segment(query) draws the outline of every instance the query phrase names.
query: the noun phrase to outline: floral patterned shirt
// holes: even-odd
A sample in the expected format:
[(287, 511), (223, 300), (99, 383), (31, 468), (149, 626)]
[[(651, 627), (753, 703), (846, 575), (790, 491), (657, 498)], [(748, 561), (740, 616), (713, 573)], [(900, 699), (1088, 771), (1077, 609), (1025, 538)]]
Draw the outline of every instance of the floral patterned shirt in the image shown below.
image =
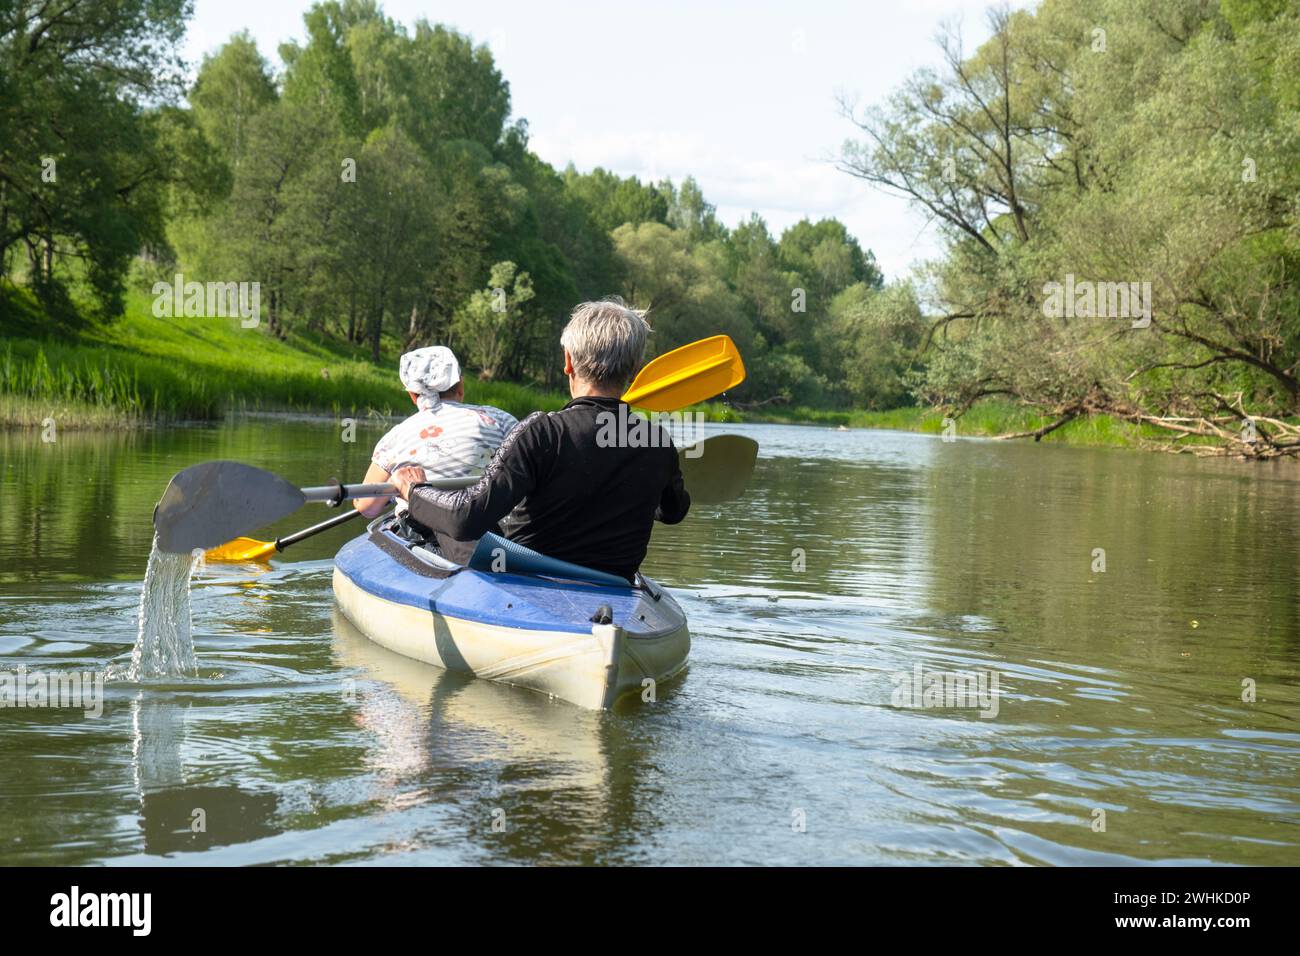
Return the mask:
[[(513, 416), (497, 408), (444, 401), (429, 411), (419, 411), (391, 429), (377, 444), (371, 460), (390, 474), (398, 468), (407, 465), (422, 467), (429, 480), (481, 474), (494, 453), (517, 422)], [(405, 502), (399, 502), (399, 510), (405, 511)]]

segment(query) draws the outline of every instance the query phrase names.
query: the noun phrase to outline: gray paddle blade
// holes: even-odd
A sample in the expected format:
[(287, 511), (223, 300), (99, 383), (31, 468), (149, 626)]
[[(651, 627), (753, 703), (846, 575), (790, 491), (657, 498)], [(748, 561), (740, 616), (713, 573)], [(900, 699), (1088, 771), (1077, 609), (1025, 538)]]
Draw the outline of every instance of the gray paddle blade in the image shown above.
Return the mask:
[(154, 512), (154, 522), (160, 550), (184, 555), (198, 548), (210, 548), (271, 523), (294, 512), (306, 502), (298, 488), (273, 473), (234, 461), (210, 461), (191, 466), (173, 476)]
[(737, 499), (743, 492), (755, 467), (759, 444), (751, 438), (735, 435), (712, 436), (679, 451), (679, 460), (686, 488), (693, 502), (704, 504), (720, 503)]

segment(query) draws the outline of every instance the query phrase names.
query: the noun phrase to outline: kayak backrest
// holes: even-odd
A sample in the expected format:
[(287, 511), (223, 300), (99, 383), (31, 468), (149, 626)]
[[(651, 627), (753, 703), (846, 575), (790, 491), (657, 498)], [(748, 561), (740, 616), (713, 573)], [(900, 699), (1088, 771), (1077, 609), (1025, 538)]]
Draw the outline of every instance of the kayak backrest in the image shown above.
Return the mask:
[(627, 588), (631, 588), (633, 584), (620, 576), (549, 557), (494, 533), (489, 532), (482, 536), (467, 564), (470, 569), (486, 572), (541, 575)]
[(449, 560), (441, 555), (417, 545), (410, 548), (411, 552), (421, 559), (439, 569), (452, 572), (460, 570), (461, 566)]

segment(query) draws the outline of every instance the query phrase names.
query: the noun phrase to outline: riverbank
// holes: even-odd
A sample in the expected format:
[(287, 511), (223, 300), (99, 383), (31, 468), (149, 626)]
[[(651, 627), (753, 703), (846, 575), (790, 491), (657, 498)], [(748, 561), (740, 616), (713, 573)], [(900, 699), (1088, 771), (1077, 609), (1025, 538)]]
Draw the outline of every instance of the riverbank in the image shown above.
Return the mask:
[[(897, 430), (939, 435), (945, 433), (946, 412), (930, 407), (908, 407), (881, 411), (832, 411), (802, 408), (774, 411), (759, 415), (741, 413), (744, 421), (780, 424), (813, 424), (831, 427)], [(1170, 436), (1151, 426), (1138, 425), (1108, 416), (1080, 417), (1043, 436), (1043, 442), (1095, 447), (1141, 447), (1145, 444), (1167, 442)], [(1009, 402), (985, 399), (952, 423), (951, 432), (955, 437), (981, 437), (990, 438), (1031, 433), (1052, 423), (1053, 419)]]
[[(147, 295), (131, 293), (123, 316), (112, 324), (63, 339), (34, 337), (22, 334), (42, 324), (30, 301), (10, 299), (9, 304), (28, 311), (18, 323), (11, 319), (0, 335), (0, 427), (45, 427), (52, 419), (59, 429), (130, 429), (177, 422), (215, 420), (233, 412), (282, 411), (342, 417), (405, 415), (409, 406), (396, 381), (397, 350), (377, 364), (337, 341), (296, 333), (283, 342), (259, 329), (242, 329), (237, 319), (154, 317)], [(878, 428), (942, 434), (945, 414), (935, 409), (914, 407), (881, 411), (826, 410), (796, 407), (739, 410), (718, 401), (693, 408), (711, 421), (817, 425), (853, 428)], [(568, 396), (519, 383), (485, 382), (471, 376), (466, 381), (467, 401), (500, 407), (517, 416), (561, 407)], [(988, 437), (1034, 431), (1049, 420), (1008, 402), (988, 401), (973, 408), (956, 422), (954, 434), (966, 437)], [(1078, 419), (1044, 437), (1043, 441), (1090, 446), (1133, 446), (1159, 437), (1158, 432), (1106, 417)]]
[[(291, 411), (350, 417), (405, 414), (410, 405), (397, 380), (397, 350), (376, 364), (342, 343), (298, 333), (283, 342), (259, 329), (243, 329), (236, 318), (161, 318), (153, 316), (147, 296), (130, 293), (124, 315), (107, 327), (95, 327), (64, 339), (23, 334), (45, 324), (28, 315), (20, 323), (10, 319), (0, 334), (0, 427), (39, 427), (52, 417), (60, 428), (133, 428), (156, 423), (217, 419), (233, 411)], [(516, 383), (485, 382), (472, 377), (466, 379), (467, 401), (498, 406), (520, 417), (534, 410), (560, 408), (566, 396)]]

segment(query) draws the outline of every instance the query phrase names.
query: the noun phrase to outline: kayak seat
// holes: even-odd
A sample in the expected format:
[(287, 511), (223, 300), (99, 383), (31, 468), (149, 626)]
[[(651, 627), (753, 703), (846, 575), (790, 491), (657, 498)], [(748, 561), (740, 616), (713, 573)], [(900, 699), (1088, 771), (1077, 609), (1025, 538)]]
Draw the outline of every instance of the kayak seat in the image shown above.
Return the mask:
[(467, 564), (470, 569), (486, 572), (534, 574), (626, 588), (631, 588), (632, 584), (625, 578), (547, 556), (489, 531), (481, 537)]
[(419, 545), (413, 545), (410, 552), (438, 569), (450, 572), (459, 571), (461, 566), (451, 561), (436, 551)]

